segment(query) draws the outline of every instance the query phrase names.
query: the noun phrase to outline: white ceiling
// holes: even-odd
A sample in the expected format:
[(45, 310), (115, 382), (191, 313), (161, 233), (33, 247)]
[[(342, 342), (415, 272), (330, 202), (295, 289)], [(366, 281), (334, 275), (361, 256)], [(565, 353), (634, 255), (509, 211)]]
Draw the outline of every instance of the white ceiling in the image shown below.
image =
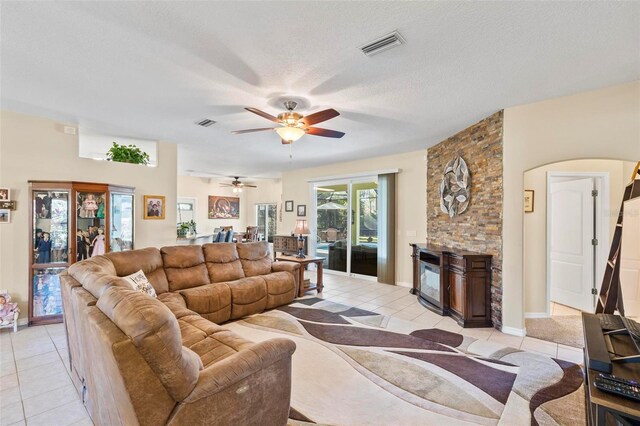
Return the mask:
[[(165, 140), (179, 144), (179, 169), (267, 177), (286, 170), (425, 148), (502, 108), (640, 79), (640, 2), (280, 2), (2, 2), (1, 6), (1, 107), (73, 122), (85, 128), (116, 135)], [(306, 98), (303, 114), (332, 106), (342, 115), (318, 126), (347, 132), (342, 139), (305, 136), (293, 145), (293, 160), (274, 132), (232, 135), (234, 129), (268, 127), (271, 123), (242, 109), (247, 105), (275, 114), (282, 111), (276, 100), (287, 95)], [(365, 57), (356, 47), (396, 29), (406, 38), (406, 44), (372, 57)], [(199, 128), (192, 123), (205, 117), (219, 122), (210, 128)]]

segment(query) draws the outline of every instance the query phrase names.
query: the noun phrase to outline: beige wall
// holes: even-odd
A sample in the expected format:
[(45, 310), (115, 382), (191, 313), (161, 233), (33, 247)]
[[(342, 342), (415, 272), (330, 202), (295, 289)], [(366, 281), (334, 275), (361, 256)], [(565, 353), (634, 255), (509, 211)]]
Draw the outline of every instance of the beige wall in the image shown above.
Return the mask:
[[(245, 230), (247, 226), (256, 225), (256, 210), (255, 205), (259, 203), (280, 203), (282, 185), (280, 180), (262, 180), (251, 182), (258, 188), (245, 188), (242, 193), (233, 193), (232, 187), (221, 187), (219, 183), (229, 183), (231, 179), (218, 179), (184, 176), (177, 176), (177, 191), (178, 197), (196, 198), (196, 220), (198, 234), (211, 234), (215, 228), (222, 226), (232, 226), (237, 231)], [(233, 196), (240, 198), (240, 219), (208, 219), (208, 195)]]
[[(524, 177), (524, 187), (535, 191), (535, 201), (534, 212), (524, 214), (524, 274), (525, 296), (525, 313), (544, 313), (547, 309), (546, 297), (547, 277), (547, 215), (546, 207), (547, 172), (603, 172), (609, 174), (609, 199), (605, 214), (609, 229), (609, 241), (600, 241), (606, 249), (602, 251), (608, 251), (613, 234), (625, 186), (631, 175), (635, 163), (615, 160), (576, 160), (557, 163), (541, 167), (525, 172)], [(600, 283), (601, 277), (598, 277), (596, 282)]]
[(524, 326), (524, 296), (523, 251), (524, 221), (523, 204), (524, 172), (542, 165), (574, 159), (599, 158), (637, 161), (640, 157), (640, 80), (636, 82), (522, 106), (505, 109), (504, 142), (504, 199), (503, 280), (504, 284), (503, 305), (503, 320), (505, 327), (521, 331)]
[(0, 111), (0, 186), (10, 188), (13, 200), (17, 200), (17, 210), (12, 212), (11, 223), (0, 225), (0, 288), (7, 289), (20, 304), (23, 319), (27, 317), (27, 307), (29, 283), (28, 274), (29, 262), (28, 249), (30, 233), (28, 227), (30, 206), (28, 180), (70, 180), (117, 184), (135, 187), (135, 248), (175, 244), (176, 208), (167, 208), (165, 220), (143, 220), (143, 194), (166, 195), (167, 206), (176, 206), (176, 145), (167, 143), (158, 143), (158, 167), (151, 167), (78, 158), (78, 139), (76, 135), (63, 134), (63, 124), (48, 119), (5, 111)]
[(297, 170), (283, 173), (282, 180), (282, 201), (294, 200), (294, 212), (283, 212), (283, 219), (281, 232), (286, 233), (294, 229), (296, 216), (295, 206), (302, 204), (307, 204), (307, 217), (311, 216), (310, 186), (308, 180), (318, 178), (396, 168), (400, 169), (397, 181), (396, 238), (396, 282), (407, 285), (412, 282), (411, 257), (409, 243), (426, 241), (426, 175), (425, 150), (350, 162), (340, 163), (320, 167)]
[[(221, 187), (219, 183), (229, 183), (232, 179), (215, 179), (185, 176), (178, 176), (177, 181), (177, 191), (178, 197), (196, 198), (196, 212), (195, 219), (198, 234), (211, 234), (215, 228), (223, 226), (233, 226), (233, 229), (237, 231), (245, 229), (247, 221), (246, 189), (241, 193), (234, 194), (231, 187)], [(227, 196), (231, 196), (240, 198), (240, 212), (239, 219), (208, 219), (208, 195)]]
[(246, 204), (248, 208), (247, 215), (247, 225), (256, 225), (256, 204), (277, 204), (277, 209), (278, 219), (276, 223), (276, 233), (280, 234), (281, 233), (289, 234), (290, 230), (284, 229), (282, 226), (282, 220), (281, 211), (284, 212), (284, 208), (281, 203), (282, 189), (282, 182), (279, 180), (262, 180), (254, 181), (253, 184), (257, 185), (257, 188), (246, 190)]

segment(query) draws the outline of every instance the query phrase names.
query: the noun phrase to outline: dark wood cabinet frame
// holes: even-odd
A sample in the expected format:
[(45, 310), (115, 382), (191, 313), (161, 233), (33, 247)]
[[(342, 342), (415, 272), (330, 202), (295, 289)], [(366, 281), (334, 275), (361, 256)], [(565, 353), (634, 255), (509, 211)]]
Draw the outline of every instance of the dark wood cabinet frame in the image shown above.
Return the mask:
[[(453, 317), (460, 326), (467, 328), (478, 327), (492, 327), (491, 314), (491, 266), (492, 256), (490, 255), (426, 244), (411, 244), (412, 248), (413, 274), (413, 286), (410, 294), (415, 294), (422, 305), (440, 315)], [(420, 261), (425, 255), (433, 259), (437, 258), (440, 269), (440, 300), (437, 304), (425, 299), (420, 293)]]

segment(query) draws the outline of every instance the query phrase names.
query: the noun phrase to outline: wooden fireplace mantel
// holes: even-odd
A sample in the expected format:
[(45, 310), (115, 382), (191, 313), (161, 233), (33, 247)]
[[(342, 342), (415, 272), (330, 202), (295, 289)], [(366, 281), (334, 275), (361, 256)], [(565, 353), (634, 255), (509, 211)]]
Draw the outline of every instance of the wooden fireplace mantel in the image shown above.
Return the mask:
[[(416, 295), (421, 304), (433, 311), (444, 316), (451, 316), (461, 327), (491, 327), (491, 297), (490, 293), (491, 281), (491, 255), (428, 244), (412, 243), (413, 274), (413, 285), (411, 293)], [(421, 293), (421, 262), (429, 261), (433, 264), (437, 263), (440, 271), (439, 282), (439, 300), (430, 300)]]

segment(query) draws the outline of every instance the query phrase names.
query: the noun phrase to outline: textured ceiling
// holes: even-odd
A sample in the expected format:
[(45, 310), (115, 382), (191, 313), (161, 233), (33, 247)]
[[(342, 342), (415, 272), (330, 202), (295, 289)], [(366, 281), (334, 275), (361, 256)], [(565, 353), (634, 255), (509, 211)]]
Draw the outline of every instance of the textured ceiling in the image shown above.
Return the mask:
[[(1, 2), (1, 107), (78, 123), (81, 127), (116, 135), (165, 140), (179, 144), (179, 169), (268, 177), (285, 170), (425, 148), (502, 108), (640, 79), (640, 3), (582, 2), (159, 2), (6, 2)], [(304, 98), (302, 113), (333, 107), (342, 115), (318, 126), (347, 132), (342, 140), (305, 136), (292, 146), (293, 160), (274, 132), (231, 135), (230, 130), (270, 126), (269, 122), (242, 109), (249, 105), (276, 115), (281, 109), (277, 100), (287, 95)], [(365, 57), (356, 47), (396, 29), (406, 38), (406, 44), (372, 57)], [(201, 128), (192, 124), (203, 117), (218, 121), (213, 127)]]

